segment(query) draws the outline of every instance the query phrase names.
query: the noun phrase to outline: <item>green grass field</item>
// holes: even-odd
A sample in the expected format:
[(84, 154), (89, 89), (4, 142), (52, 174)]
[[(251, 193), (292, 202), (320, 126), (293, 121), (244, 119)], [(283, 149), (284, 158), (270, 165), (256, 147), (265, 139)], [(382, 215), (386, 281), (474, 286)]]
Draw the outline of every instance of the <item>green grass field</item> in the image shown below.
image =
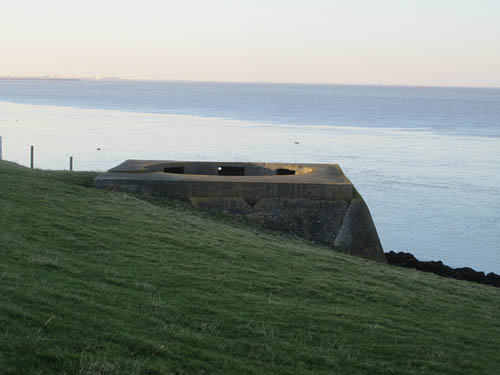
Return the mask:
[(496, 374), (500, 365), (500, 289), (468, 282), (449, 279), (352, 257), (287, 236), (273, 233), (227, 217), (197, 211), (182, 202), (89, 189), (95, 173), (56, 172), (27, 169), (8, 162), (0, 162), (0, 374), (404, 374)]

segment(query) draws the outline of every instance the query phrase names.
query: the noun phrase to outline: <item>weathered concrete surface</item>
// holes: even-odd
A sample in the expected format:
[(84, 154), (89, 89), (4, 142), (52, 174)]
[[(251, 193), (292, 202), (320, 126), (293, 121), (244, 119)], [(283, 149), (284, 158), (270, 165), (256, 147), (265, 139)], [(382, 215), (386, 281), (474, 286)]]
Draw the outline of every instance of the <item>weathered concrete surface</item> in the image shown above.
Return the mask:
[(301, 198), (299, 199), (288, 199), (267, 198), (261, 200), (255, 205), (253, 214), (246, 215), (259, 223), (269, 228), (286, 232), (291, 233), (304, 238), (324, 245), (331, 246), (336, 238), (344, 217), (349, 205), (346, 201), (337, 201), (315, 200)]
[(340, 251), (379, 261), (385, 261), (385, 257), (381, 243), (373, 221), (367, 205), (359, 193), (354, 189), (354, 196), (350, 203), (342, 224), (337, 236), (333, 242), (333, 246)]
[(228, 198), (206, 197), (189, 197), (189, 202), (197, 207), (205, 209), (213, 210), (232, 214), (241, 215), (248, 215), (253, 212), (253, 208), (244, 200), (240, 198)]
[(186, 200), (198, 207), (244, 216), (268, 228), (293, 234), (350, 254), (385, 262), (385, 256), (374, 224), (366, 204), (337, 164), (295, 164), (162, 161), (129, 160), (96, 178), (94, 182), (96, 187), (130, 192), (137, 192)]
[[(187, 200), (191, 197), (238, 197), (243, 199), (253, 207), (261, 198), (302, 198), (351, 201), (352, 197), (352, 183), (347, 179), (338, 165), (314, 164), (241, 163), (209, 162), (153, 161), (128, 160), (107, 173), (97, 177), (94, 184), (98, 187), (123, 190), (133, 192), (148, 192), (155, 195), (168, 196)], [(245, 169), (245, 176), (218, 176), (218, 168), (239, 167)], [(165, 168), (183, 168), (184, 174), (170, 173), (164, 173)], [(276, 169), (292, 170), (297, 174), (291, 175), (276, 175)]]

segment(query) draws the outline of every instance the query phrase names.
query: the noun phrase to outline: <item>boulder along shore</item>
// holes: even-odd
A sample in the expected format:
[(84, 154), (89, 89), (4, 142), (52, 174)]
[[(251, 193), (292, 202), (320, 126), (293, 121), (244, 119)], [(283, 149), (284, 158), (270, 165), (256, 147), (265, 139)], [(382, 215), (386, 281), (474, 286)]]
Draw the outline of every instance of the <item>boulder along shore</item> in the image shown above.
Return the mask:
[(413, 254), (406, 252), (397, 252), (391, 251), (385, 253), (386, 258), (388, 263), (392, 265), (409, 268), (413, 268), (424, 272), (428, 272), (436, 274), (440, 276), (462, 280), (472, 281), (482, 284), (491, 285), (496, 287), (500, 287), (500, 276), (492, 272), (485, 275), (485, 272), (476, 271), (473, 269), (468, 267), (458, 268), (453, 268), (446, 265), (441, 261), (419, 261)]

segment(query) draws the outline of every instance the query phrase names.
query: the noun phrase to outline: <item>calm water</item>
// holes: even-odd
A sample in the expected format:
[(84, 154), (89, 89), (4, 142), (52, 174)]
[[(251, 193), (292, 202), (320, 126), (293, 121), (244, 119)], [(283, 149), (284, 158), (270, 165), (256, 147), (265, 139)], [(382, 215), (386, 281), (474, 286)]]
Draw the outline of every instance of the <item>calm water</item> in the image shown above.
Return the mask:
[(95, 108), (154, 113), (172, 113), (280, 124), (404, 128), (421, 128), (448, 134), (477, 135), (500, 138), (500, 89), (356, 86), (326, 85), (207, 83), (189, 82), (177, 82), (47, 81), (5, 81), (0, 81), (0, 100), (34, 104), (71, 106), (82, 108)]
[(72, 154), (77, 169), (107, 170), (127, 158), (155, 159), (275, 161), (339, 163), (366, 199), (374, 217), (385, 250), (406, 250), (425, 260), (442, 260), (451, 266), (469, 266), (483, 271), (500, 273), (500, 89), (436, 88), (312, 85), (236, 84), (161, 82), (36, 81), (0, 81), (0, 134), (4, 140), (4, 158), (26, 165), (29, 159), (29, 144), (35, 144), (37, 167), (57, 169), (67, 168), (67, 158)]

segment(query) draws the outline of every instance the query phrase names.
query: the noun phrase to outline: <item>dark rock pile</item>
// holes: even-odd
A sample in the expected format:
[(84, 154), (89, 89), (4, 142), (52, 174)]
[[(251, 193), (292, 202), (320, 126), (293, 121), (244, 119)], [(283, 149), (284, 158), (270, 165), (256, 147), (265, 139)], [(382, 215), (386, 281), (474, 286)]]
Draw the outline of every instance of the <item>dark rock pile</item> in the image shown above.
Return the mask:
[(408, 268), (413, 268), (421, 271), (433, 273), (441, 276), (463, 280), (471, 281), (483, 284), (491, 285), (496, 287), (500, 287), (500, 275), (493, 273), (488, 273), (486, 276), (484, 272), (478, 272), (469, 267), (457, 268), (455, 269), (444, 264), (440, 261), (419, 261), (412, 253), (398, 252), (398, 253), (391, 251), (385, 254), (386, 258), (389, 264)]

